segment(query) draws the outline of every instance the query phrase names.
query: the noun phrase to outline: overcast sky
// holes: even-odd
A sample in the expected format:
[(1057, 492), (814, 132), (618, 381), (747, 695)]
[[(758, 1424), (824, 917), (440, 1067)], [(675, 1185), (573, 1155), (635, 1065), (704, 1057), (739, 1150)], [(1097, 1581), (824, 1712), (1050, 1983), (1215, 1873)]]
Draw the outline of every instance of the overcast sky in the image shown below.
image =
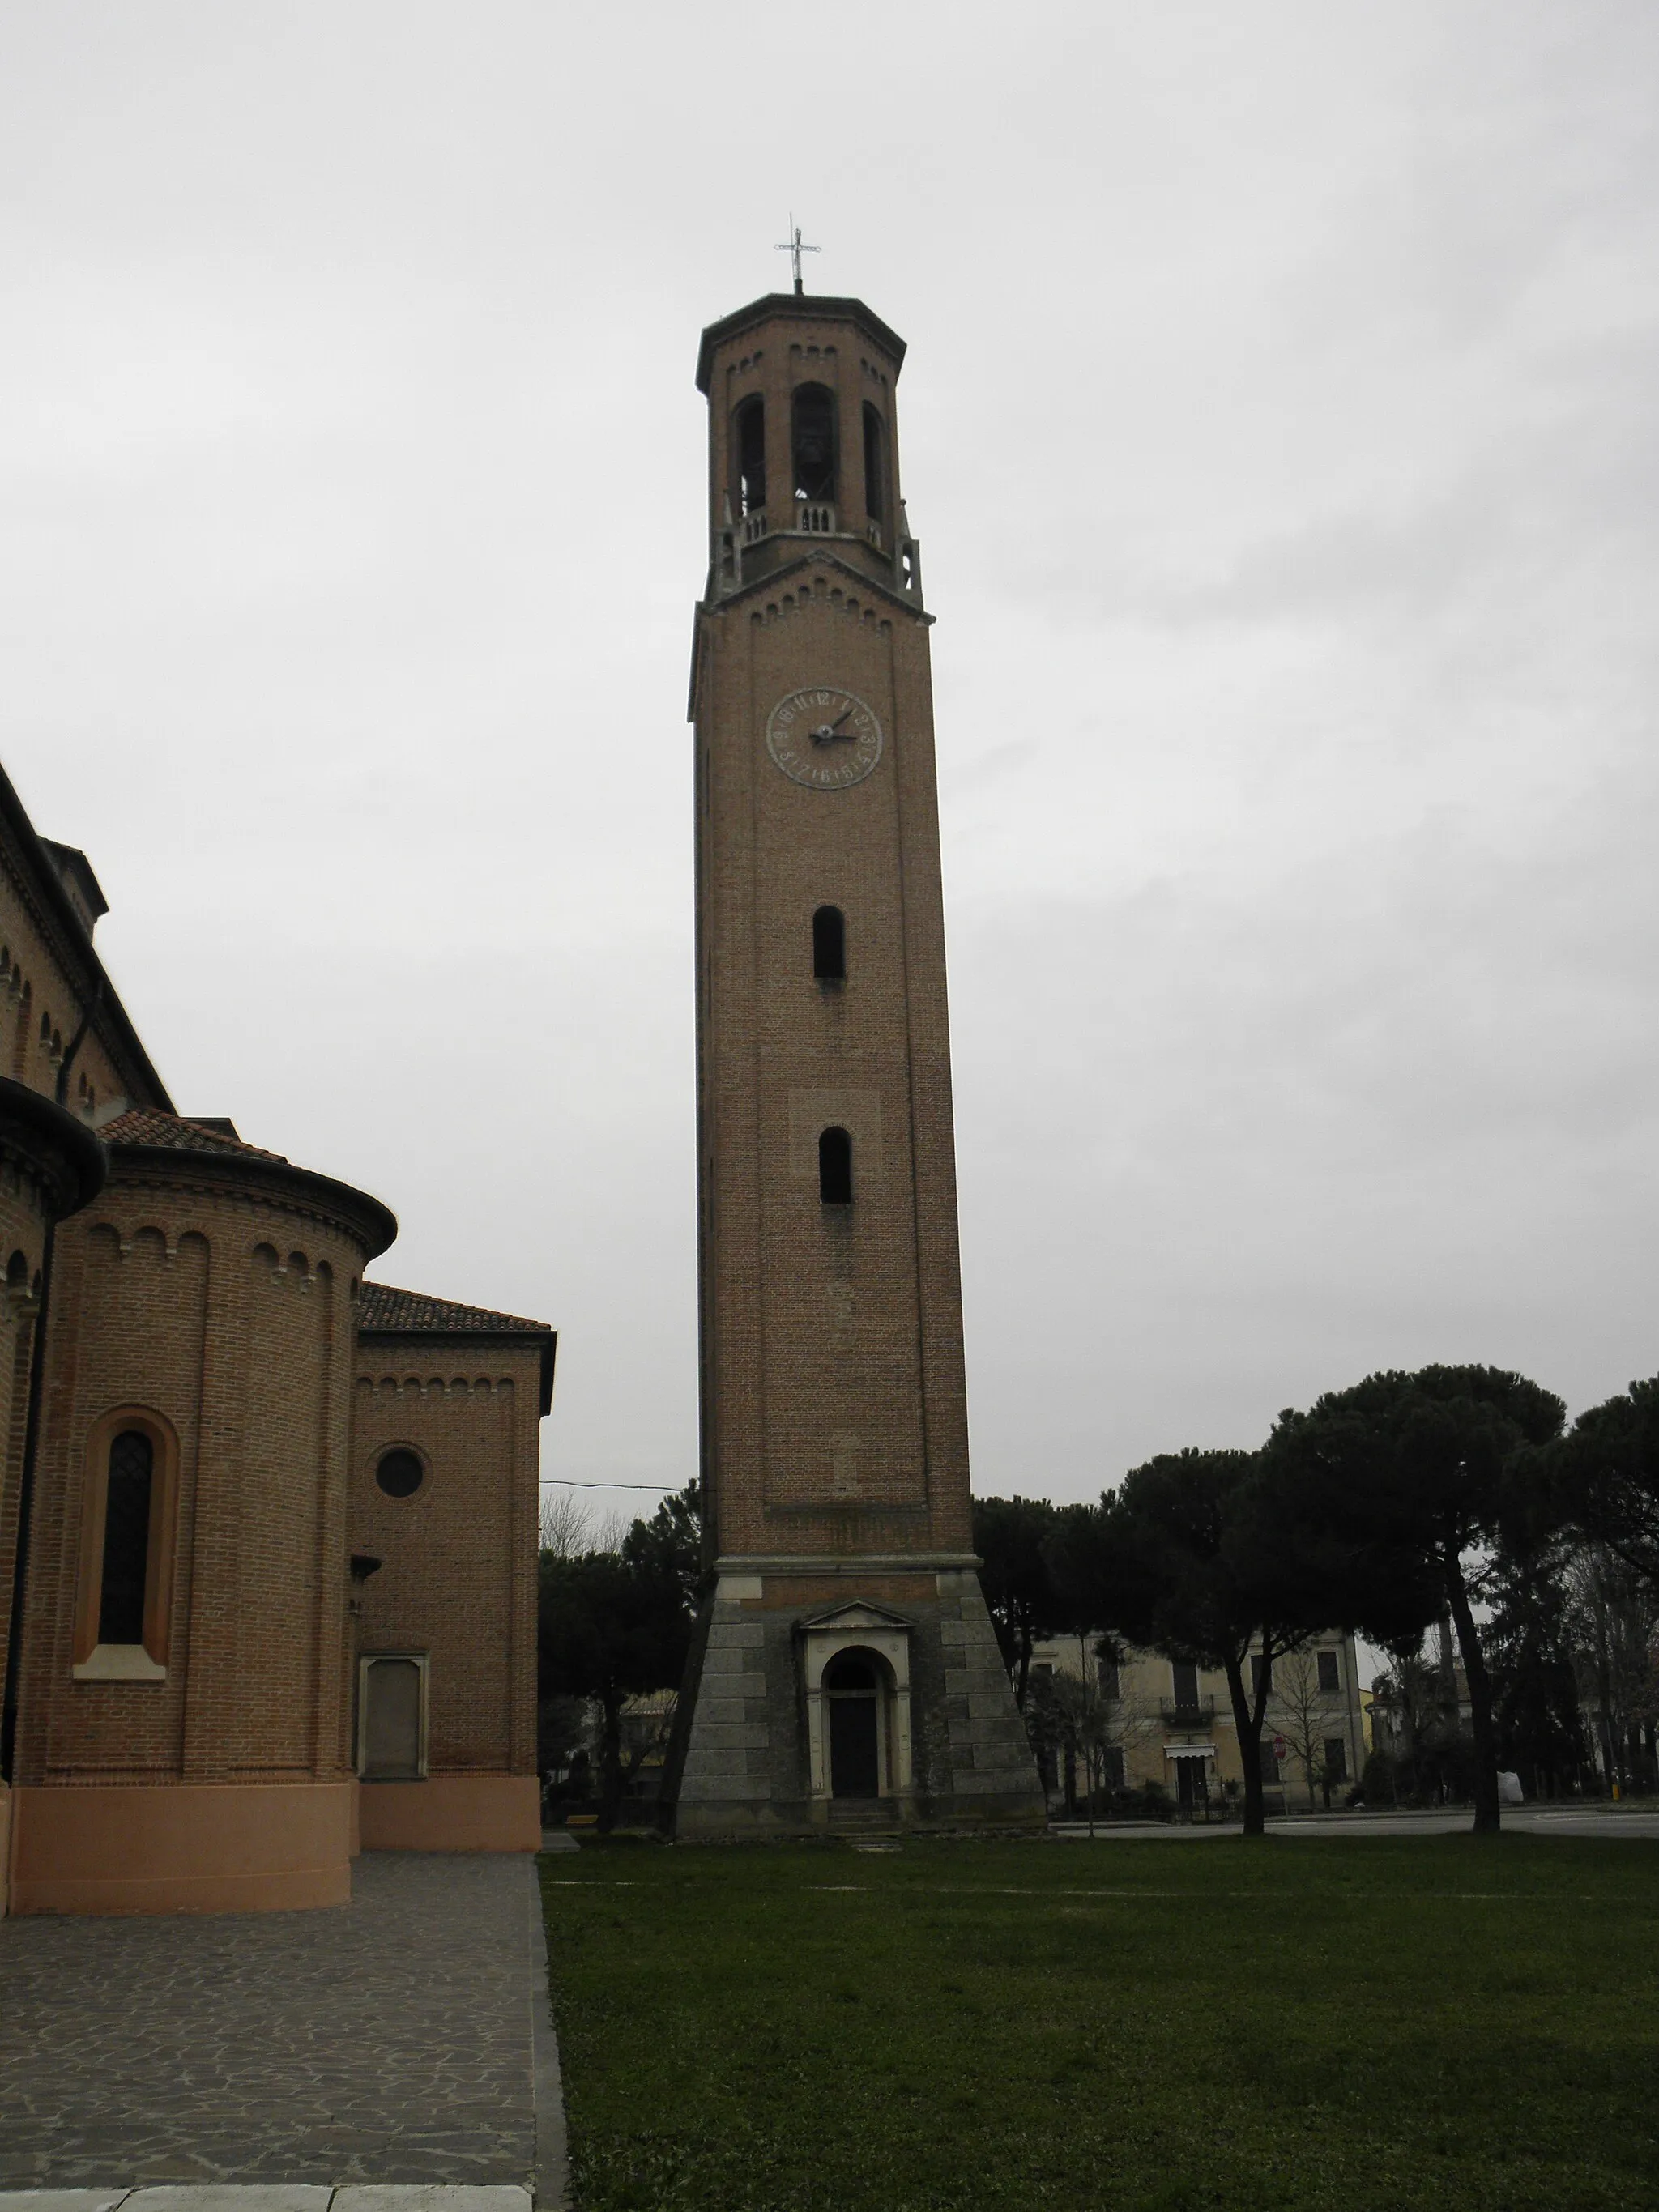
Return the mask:
[(98, 940), (178, 1104), (382, 1196), (404, 1224), (381, 1279), (553, 1321), (562, 1348), (544, 1472), (579, 1483), (680, 1484), (696, 1471), (689, 638), (706, 562), (699, 327), (783, 282), (789, 210), (819, 244), (808, 287), (860, 295), (907, 337), (902, 466), (933, 607), (975, 1486), (1083, 1498), (1157, 1449), (1259, 1442), (1277, 1411), (1385, 1365), (1476, 1359), (1520, 1367), (1581, 1407), (1659, 1368), (1655, 391), (1659, 10), (1595, 0), (1419, 4), (695, 7), (18, 1), (1, 7), (0, 753), (43, 833), (85, 847), (112, 903)]

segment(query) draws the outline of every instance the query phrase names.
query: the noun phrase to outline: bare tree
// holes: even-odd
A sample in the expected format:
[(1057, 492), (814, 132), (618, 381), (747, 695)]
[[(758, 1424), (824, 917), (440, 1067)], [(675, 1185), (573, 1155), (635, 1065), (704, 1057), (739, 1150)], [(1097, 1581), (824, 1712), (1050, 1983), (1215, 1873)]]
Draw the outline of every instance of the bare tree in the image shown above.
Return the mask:
[(595, 1553), (618, 1553), (630, 1525), (629, 1516), (616, 1509), (602, 1512), (584, 1499), (579, 1492), (565, 1486), (550, 1485), (542, 1492), (539, 1510), (539, 1550), (557, 1559), (571, 1559)]
[(1024, 1716), (1035, 1749), (1062, 1753), (1067, 1762), (1067, 1814), (1073, 1814), (1071, 1778), (1082, 1772), (1086, 1814), (1092, 1834), (1094, 1798), (1116, 1770), (1127, 1776), (1127, 1753), (1142, 1738), (1164, 1733), (1159, 1701), (1121, 1694), (1117, 1648), (1111, 1639), (1081, 1634), (1077, 1637), (1078, 1659), (1076, 1672), (1062, 1668), (1031, 1677), (1035, 1692), (1028, 1700)]
[(558, 1559), (570, 1559), (594, 1547), (589, 1535), (591, 1512), (578, 1492), (564, 1486), (554, 1486), (542, 1490), (539, 1506), (539, 1550)]
[(1327, 1735), (1340, 1714), (1340, 1705), (1320, 1685), (1316, 1653), (1304, 1650), (1280, 1658), (1274, 1665), (1271, 1693), (1273, 1723), (1303, 1766), (1310, 1810), (1316, 1809), (1316, 1788), (1328, 1781), (1325, 1747)]

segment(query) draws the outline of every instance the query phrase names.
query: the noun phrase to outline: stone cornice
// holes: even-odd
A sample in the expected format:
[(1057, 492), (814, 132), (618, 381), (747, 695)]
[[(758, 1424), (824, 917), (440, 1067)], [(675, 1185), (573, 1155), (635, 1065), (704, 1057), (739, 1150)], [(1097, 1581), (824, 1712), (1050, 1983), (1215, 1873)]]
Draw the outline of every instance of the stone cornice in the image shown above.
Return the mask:
[(91, 1026), (134, 1101), (173, 1111), (172, 1103), (35, 829), (3, 768), (0, 766), (0, 842), (26, 910), (78, 999), (76, 1014), (91, 1012)]
[(108, 1164), (105, 1147), (84, 1123), (46, 1097), (9, 1079), (0, 1079), (0, 1154), (44, 1189), (52, 1217), (61, 1219), (90, 1201), (105, 1184)]
[(356, 1334), (359, 1348), (397, 1344), (425, 1346), (439, 1343), (447, 1347), (501, 1346), (537, 1353), (540, 1373), (540, 1413), (544, 1416), (550, 1411), (558, 1333), (550, 1328), (533, 1330), (502, 1328), (433, 1329), (365, 1327), (360, 1324)]
[(158, 1188), (216, 1197), (235, 1195), (318, 1221), (358, 1243), (368, 1261), (387, 1249), (397, 1236), (397, 1218), (379, 1200), (332, 1178), (245, 1152), (217, 1155), (167, 1146), (120, 1144), (111, 1147), (111, 1189)]
[(719, 345), (748, 330), (775, 321), (851, 323), (863, 331), (892, 360), (896, 376), (902, 368), (907, 343), (861, 301), (854, 297), (786, 294), (766, 295), (705, 327), (701, 336), (696, 379), (698, 391), (708, 394), (714, 351)]
[(755, 580), (743, 582), (718, 599), (705, 599), (699, 603), (699, 612), (714, 614), (734, 608), (749, 599), (773, 591), (781, 580), (808, 567), (833, 567), (862, 589), (878, 596), (886, 603), (925, 626), (932, 626), (936, 618), (911, 599), (841, 557), (819, 540), (814, 548), (789, 559)]

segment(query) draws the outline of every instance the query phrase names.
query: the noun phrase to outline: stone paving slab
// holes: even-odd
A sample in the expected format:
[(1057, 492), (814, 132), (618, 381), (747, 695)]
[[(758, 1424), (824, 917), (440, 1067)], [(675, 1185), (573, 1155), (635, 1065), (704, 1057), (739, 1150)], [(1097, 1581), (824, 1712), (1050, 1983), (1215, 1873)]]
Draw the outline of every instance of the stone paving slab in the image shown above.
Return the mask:
[(113, 2212), (118, 2206), (125, 2212), (532, 2212), (532, 2195), (522, 2188), (505, 2186), (344, 2185), (339, 2188), (303, 2185), (215, 2184), (154, 2187), (139, 2190), (41, 2190), (0, 2192), (0, 2212)]
[(112, 2212), (131, 2192), (125, 2189), (66, 2188), (49, 2188), (0, 2193), (0, 2212)]
[(443, 2187), (407, 2187), (380, 2185), (348, 2185), (335, 2191), (331, 2212), (531, 2212), (528, 2194), (521, 2189), (504, 2186), (474, 2187), (463, 2190)]
[[(22, 1917), (0, 1921), (0, 2212), (110, 2212), (125, 2197), (121, 2212), (221, 2212), (221, 2194), (144, 2185), (282, 2184), (282, 2201), (235, 2192), (238, 2212), (326, 2212), (334, 2184), (465, 2185), (522, 2192), (532, 2185), (536, 2154), (531, 1916), (534, 1863), (521, 1855), (368, 1853), (356, 1863), (351, 1904), (324, 1910), (260, 1914), (118, 1917)], [(478, 2204), (473, 2212), (526, 2212), (516, 2197)], [(316, 2185), (290, 2202), (292, 2184)], [(446, 2212), (470, 2212), (446, 2195)]]
[(328, 2212), (334, 2191), (326, 2185), (291, 2184), (155, 2185), (135, 2190), (123, 2200), (123, 2212)]

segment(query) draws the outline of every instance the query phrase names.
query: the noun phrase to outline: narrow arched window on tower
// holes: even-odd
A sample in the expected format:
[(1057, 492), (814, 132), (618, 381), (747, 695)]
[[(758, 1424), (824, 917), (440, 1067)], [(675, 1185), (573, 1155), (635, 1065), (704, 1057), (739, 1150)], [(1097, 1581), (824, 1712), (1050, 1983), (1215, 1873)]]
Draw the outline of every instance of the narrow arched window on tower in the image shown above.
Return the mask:
[(884, 518), (885, 462), (884, 426), (880, 414), (873, 405), (866, 402), (862, 408), (865, 495), (866, 514), (870, 520), (879, 524)]
[(139, 1430), (124, 1430), (112, 1439), (109, 1450), (100, 1609), (97, 1640), (100, 1644), (138, 1644), (143, 1638), (155, 1453), (150, 1437)]
[(815, 910), (812, 920), (813, 972), (815, 979), (823, 981), (843, 981), (847, 976), (845, 919), (840, 908), (828, 904)]
[(820, 1197), (822, 1205), (848, 1206), (853, 1200), (852, 1164), (852, 1139), (848, 1130), (839, 1127), (830, 1127), (822, 1131), (818, 1144)]
[(836, 455), (835, 396), (823, 385), (803, 385), (795, 389), (793, 400), (793, 460), (795, 482), (794, 495), (798, 499), (833, 501), (836, 495)]
[(757, 513), (764, 507), (766, 497), (765, 465), (764, 402), (758, 395), (744, 399), (736, 410), (733, 427), (734, 482), (735, 502), (740, 517)]

